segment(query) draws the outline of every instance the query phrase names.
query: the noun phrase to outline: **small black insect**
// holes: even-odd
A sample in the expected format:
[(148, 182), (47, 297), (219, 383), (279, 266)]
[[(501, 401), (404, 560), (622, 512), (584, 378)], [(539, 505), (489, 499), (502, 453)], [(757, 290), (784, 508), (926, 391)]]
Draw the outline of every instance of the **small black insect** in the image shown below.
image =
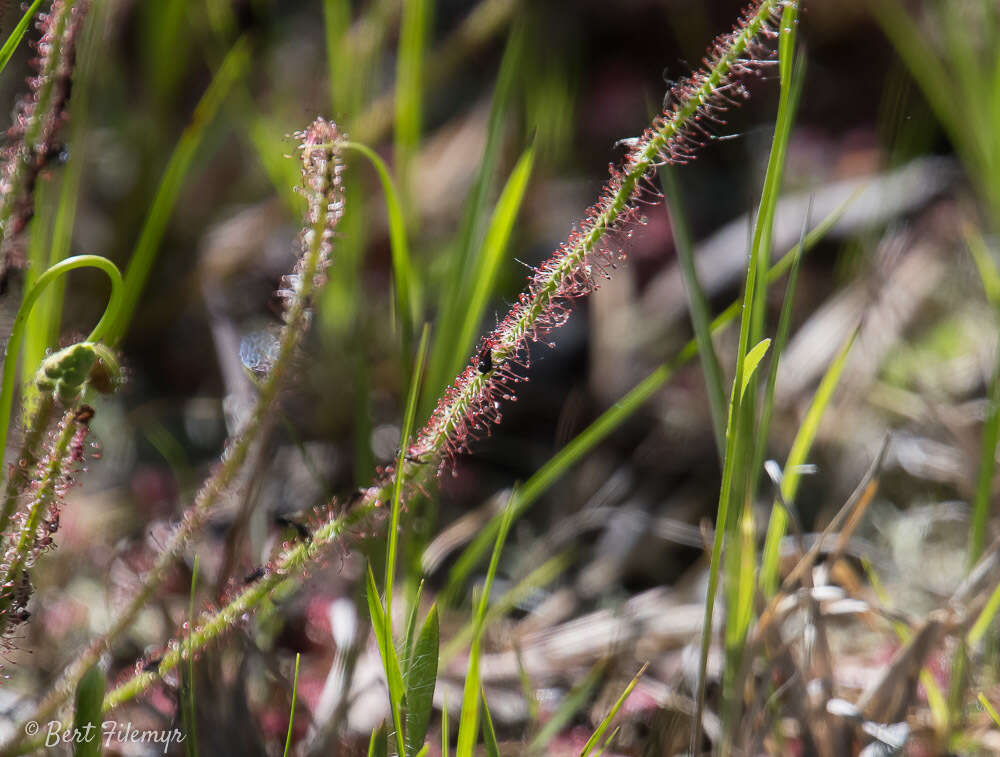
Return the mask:
[(244, 577), (243, 584), (245, 586), (255, 583), (265, 576), (266, 570), (264, 566), (259, 566)]
[(477, 369), (480, 374), (485, 374), (489, 373), (494, 369), (493, 360), (493, 352), (492, 347), (488, 342), (484, 344), (479, 353), (477, 361)]
[(281, 514), (276, 514), (274, 520), (276, 525), (283, 528), (290, 528), (294, 529), (297, 535), (302, 540), (307, 542), (310, 538), (310, 534), (308, 528), (301, 523)]
[(143, 663), (142, 670), (144, 672), (153, 672), (157, 671), (162, 661), (162, 657), (154, 657), (147, 660)]

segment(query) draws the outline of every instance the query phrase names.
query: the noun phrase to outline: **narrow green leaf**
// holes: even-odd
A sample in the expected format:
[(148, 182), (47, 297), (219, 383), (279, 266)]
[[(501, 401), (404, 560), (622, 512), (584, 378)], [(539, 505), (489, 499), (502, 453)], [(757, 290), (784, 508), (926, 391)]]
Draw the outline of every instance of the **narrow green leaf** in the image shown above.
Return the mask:
[(987, 530), (991, 508), (994, 472), (996, 467), (995, 457), (997, 447), (1000, 442), (1000, 351), (998, 351), (996, 362), (989, 386), (989, 399), (980, 442), (980, 450), (975, 491), (973, 499), (967, 555), (967, 562), (970, 567), (979, 559), (985, 547)]
[(207, 128), (214, 120), (217, 113), (232, 87), (244, 72), (249, 61), (249, 48), (246, 38), (240, 38), (229, 51), (197, 106), (171, 157), (146, 217), (140, 236), (132, 253), (125, 275), (125, 300), (118, 318), (108, 336), (107, 342), (113, 346), (125, 333), (150, 275), (163, 237), (184, 181), (191, 167)]
[(527, 750), (528, 754), (545, 754), (549, 744), (554, 737), (570, 724), (573, 718), (582, 710), (605, 671), (606, 665), (602, 662), (594, 666), (583, 680), (576, 684), (563, 699), (555, 713), (548, 719), (530, 743)]
[(343, 90), (348, 87), (348, 81), (351, 77), (347, 62), (346, 50), (352, 18), (351, 3), (347, 0), (323, 0), (324, 25), (327, 60), (328, 81), (331, 112), (340, 113), (342, 108), (350, 99), (343, 96)]
[(294, 717), (297, 694), (297, 687), (299, 674), (300, 654), (297, 652), (295, 662), (292, 692), (288, 726), (283, 753), (283, 757), (288, 757), (290, 750), (293, 731)]
[(512, 172), (501, 194), (489, 223), (472, 281), (472, 292), (464, 312), (460, 334), (454, 348), (464, 355), (471, 350), (490, 297), (499, 268), (502, 261), (528, 185), (534, 161), (535, 152), (532, 146), (525, 150)]
[(449, 751), (450, 737), (448, 711), (447, 695), (445, 694), (442, 704), (441, 733), (442, 742), (441, 745), (441, 751), (442, 757), (449, 757)]
[[(973, 499), (968, 548), (968, 563), (970, 567), (976, 562), (983, 552), (991, 505), (992, 485), (995, 468), (995, 455), (1000, 436), (1000, 357), (999, 355), (989, 385), (989, 401), (980, 444), (980, 456), (975, 491)], [(978, 269), (987, 297), (994, 309), (995, 318), (1000, 312), (1000, 275), (991, 253), (979, 230), (967, 224), (963, 229), (964, 238)]]
[(766, 353), (771, 343), (771, 338), (765, 338), (754, 347), (747, 355), (745, 360), (743, 380), (740, 392), (740, 401), (742, 402), (748, 384), (756, 369)]
[(688, 301), (688, 309), (698, 346), (698, 352), (704, 376), (718, 455), (721, 463), (725, 448), (726, 400), (721, 369), (712, 339), (711, 315), (708, 301), (700, 282), (694, 260), (694, 251), (676, 175), (676, 168), (665, 165), (658, 170), (679, 265)]
[(500, 751), (491, 715), (485, 694), (485, 690), (481, 688), (480, 693), (483, 713), (482, 736), (487, 757), (500, 757)]
[[(521, 65), (524, 35), (521, 26), (515, 26), (510, 33), (501, 63), (494, 91), (487, 131), (486, 143), (475, 183), (471, 189), (453, 251), (450, 256), (447, 273), (441, 284), (441, 302), (427, 385), (427, 401), (433, 402), (440, 391), (461, 369), (467, 352), (457, 348), (458, 335), (466, 313), (471, 284), (478, 264), (474, 254), (482, 249), (480, 243), (485, 232), (489, 195), (493, 187), (504, 129), (505, 119), (510, 111), (516, 77)], [(430, 407), (423, 407), (425, 414)]]
[(975, 647), (982, 639), (986, 633), (991, 627), (995, 618), (1000, 610), (1000, 583), (998, 583), (977, 619), (969, 631), (966, 638), (970, 647)]
[[(746, 359), (750, 344), (763, 340), (766, 319), (768, 278), (765, 274), (770, 265), (774, 214), (777, 206), (789, 136), (802, 79), (800, 65), (796, 77), (789, 77), (790, 55), (793, 47), (797, 5), (785, 5), (781, 20), (779, 50), (785, 57), (779, 61), (782, 73), (778, 112), (759, 205), (753, 230), (742, 306), (736, 365), (726, 423), (726, 445), (714, 541), (712, 550), (701, 642), (698, 685), (691, 738), (691, 751), (696, 752), (700, 741), (706, 682), (706, 674), (716, 593), (718, 585), (724, 535), (730, 528), (730, 510), (732, 497), (738, 497), (738, 507), (756, 480), (756, 471), (747, 470), (750, 460), (743, 461), (744, 457), (753, 454), (753, 426), (756, 388), (744, 405), (741, 400), (754, 371), (746, 371)], [(732, 711), (727, 700), (723, 708), (724, 717)], [(730, 555), (734, 565), (740, 564), (739, 555)], [(727, 644), (727, 653), (733, 649)]]
[(397, 735), (397, 744), (400, 755), (405, 754), (400, 706), (405, 694), (398, 660), (387, 620), (387, 613), (381, 602), (370, 563), (367, 572), (367, 599), (374, 632), (385, 672), (393, 720), (394, 729)]
[(419, 287), (415, 272), (411, 262), (406, 230), (406, 222), (398, 191), (387, 166), (380, 156), (367, 146), (356, 142), (345, 142), (343, 148), (352, 149), (367, 158), (376, 171), (382, 187), (386, 206), (389, 229), (396, 300), (396, 313), (400, 319), (404, 354), (408, 364), (412, 345), (414, 324), (419, 315)]
[[(485, 624), (488, 629), (495, 620), (505, 616), (519, 604), (529, 599), (532, 594), (536, 594), (553, 582), (572, 564), (571, 556), (564, 552), (551, 558), (533, 570), (515, 585), (494, 601), (486, 614)], [(470, 643), (476, 632), (477, 626), (476, 619), (472, 618), (445, 644), (439, 655), (439, 666), (446, 666), (463, 649)]]
[(24, 36), (30, 23), (42, 2), (42, 0), (34, 0), (28, 8), (23, 14), (3, 45), (0, 49), (0, 73), (4, 70)]
[(196, 685), (194, 671), (194, 663), (195, 651), (192, 645), (195, 615), (194, 611), (199, 563), (199, 556), (196, 552), (194, 557), (189, 595), (188, 621), (187, 662), (187, 679), (184, 683), (186, 691), (184, 719), (187, 737), (185, 741), (185, 752), (192, 757), (197, 757), (198, 749), (197, 728), (195, 704), (196, 700), (195, 695)]
[(388, 740), (386, 724), (383, 722), (380, 726), (372, 731), (368, 751), (368, 757), (387, 757), (388, 751)]
[(998, 728), (1000, 728), (1000, 715), (994, 707), (982, 692), (980, 692), (977, 697), (978, 700)]
[(606, 717), (602, 721), (594, 732), (581, 751), (580, 757), (587, 757), (598, 743), (603, 735), (618, 712), (630, 695), (649, 664), (645, 663), (628, 685), (613, 706)]
[[(774, 217), (779, 199), (789, 139), (804, 81), (805, 67), (805, 57), (800, 54), (796, 60), (793, 54), (796, 35), (798, 4), (788, 4), (784, 8), (780, 25), (779, 52), (780, 87), (778, 108), (765, 177), (752, 238), (750, 254), (752, 258), (758, 258), (758, 267), (763, 271), (770, 265)], [(767, 280), (756, 281), (751, 317), (751, 341), (762, 339), (767, 305)]]
[(783, 352), (788, 340), (790, 330), (792, 309), (797, 283), (805, 237), (811, 211), (811, 202), (810, 209), (803, 221), (798, 248), (793, 257), (793, 261), (787, 281), (774, 343), (771, 350), (770, 365), (766, 383), (755, 445), (755, 451), (751, 471), (760, 471), (765, 457), (773, 411), (778, 369)]
[[(48, 346), (48, 321), (53, 308), (56, 286), (52, 286), (39, 299), (38, 305), (29, 316), (25, 328), (21, 360), (21, 390), (24, 406), (28, 405), (36, 391), (33, 380), (35, 373), (44, 358)], [(48, 268), (52, 209), (49, 200), (53, 184), (48, 181), (38, 181), (34, 192), (34, 214), (28, 230), (28, 266), (25, 273), (24, 284), (25, 290), (29, 290), (42, 272)]]
[(987, 298), (994, 307), (1000, 307), (1000, 273), (994, 260), (993, 256), (980, 231), (970, 224), (965, 224), (962, 229), (966, 244), (978, 270)]
[(478, 731), (479, 699), (480, 689), (479, 666), (482, 637), (491, 589), (498, 568), (500, 555), (514, 517), (514, 509), (513, 504), (517, 495), (515, 490), (501, 520), (485, 582), (476, 612), (477, 630), (470, 649), (468, 669), (465, 681), (456, 752), (457, 757), (472, 757)]
[(396, 566), (402, 493), (406, 470), (406, 457), (415, 418), (419, 388), (429, 336), (429, 327), (425, 325), (418, 350), (415, 367), (411, 379), (401, 432), (400, 447), (397, 455), (392, 500), (385, 573), (385, 597), (387, 637), (392, 641), (391, 620), (392, 597)]
[(85, 735), (80, 740), (74, 743), (73, 753), (75, 757), (97, 757), (101, 754), (103, 709), (102, 708), (106, 685), (104, 673), (96, 666), (92, 666), (80, 681), (76, 690), (75, 702), (74, 733)]
[(422, 124), (422, 103), (424, 95), (424, 66), (433, 6), (433, 0), (409, 0), (404, 3), (397, 58), (395, 100), (395, 159), (405, 190), (409, 192), (409, 163), (419, 143)]
[(439, 626), (437, 606), (433, 605), (423, 625), (414, 647), (413, 656), (409, 665), (409, 673), (407, 682), (406, 743), (407, 755), (414, 755), (424, 744), (433, 708), (433, 695), (437, 679), (439, 644)]
[(595, 757), (601, 757), (610, 745), (620, 730), (620, 726), (616, 726), (607, 737), (599, 750), (595, 755)]
[[(801, 467), (805, 462), (810, 451), (823, 416), (831, 400), (858, 332), (857, 326), (847, 338), (824, 375), (808, 409), (805, 417), (795, 437), (784, 468), (781, 486), (782, 497), (786, 503), (794, 503), (801, 477)], [(762, 559), (760, 581), (762, 590), (769, 596), (776, 590), (777, 586), (780, 557), (780, 542), (786, 533), (788, 515), (779, 502), (774, 502), (772, 509)]]

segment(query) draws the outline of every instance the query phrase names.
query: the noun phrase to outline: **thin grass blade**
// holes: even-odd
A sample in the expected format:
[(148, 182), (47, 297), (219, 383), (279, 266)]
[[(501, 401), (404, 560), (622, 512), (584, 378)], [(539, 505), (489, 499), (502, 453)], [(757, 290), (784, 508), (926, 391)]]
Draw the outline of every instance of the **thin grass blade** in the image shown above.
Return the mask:
[(456, 751), (457, 757), (472, 757), (474, 750), (478, 728), (480, 684), (479, 673), (479, 660), (481, 652), (482, 633), (484, 628), (490, 594), (499, 564), (499, 558), (508, 534), (514, 515), (513, 503), (516, 497), (516, 489), (505, 510), (495, 542), (493, 552), (480, 599), (475, 614), (477, 629), (471, 646), (462, 702)]
[[(810, 451), (823, 416), (831, 400), (858, 332), (857, 326), (847, 338), (823, 377), (794, 440), (784, 468), (781, 485), (781, 494), (786, 503), (794, 503), (801, 477), (801, 467), (805, 462)], [(780, 556), (780, 543), (786, 532), (788, 515), (780, 503), (775, 502), (772, 508), (762, 559), (760, 586), (768, 597), (777, 590)]]
[(249, 45), (246, 38), (242, 38), (230, 49), (196, 108), (170, 159), (147, 215), (139, 238), (133, 251), (125, 275), (125, 297), (121, 312), (107, 338), (108, 343), (112, 345), (119, 341), (126, 331), (151, 273), (164, 234), (184, 181), (192, 165), (207, 128), (211, 124), (236, 81), (242, 76), (249, 62)]
[(500, 751), (491, 715), (485, 694), (485, 690), (481, 688), (480, 693), (483, 715), (482, 733), (485, 750), (487, 757), (500, 757)]
[(530, 146), (521, 156), (505, 185), (489, 223), (479, 258), (471, 293), (462, 321), (461, 329), (455, 349), (463, 355), (470, 351), (494, 286), (495, 280), (517, 218), (531, 174), (536, 150)]
[(30, 24), (41, 4), (43, 0), (34, 0), (24, 13), (0, 49), (0, 73), (4, 70), (24, 36)]
[(648, 666), (648, 663), (645, 663), (630, 682), (612, 707), (608, 714), (598, 726), (581, 751), (580, 757), (588, 757), (592, 751), (597, 745), (613, 720), (630, 695)]
[(296, 703), (300, 661), (300, 654), (296, 653), (293, 682), (289, 715), (289, 719), (285, 743), (283, 753), (283, 757), (288, 757), (290, 750), (293, 731), (295, 707)]
[(681, 195), (676, 176), (677, 169), (664, 164), (659, 171), (660, 183), (662, 188), (674, 243), (687, 297), (689, 313), (698, 346), (698, 352), (706, 385), (707, 394), (720, 465), (725, 447), (726, 401), (722, 372), (712, 339), (711, 317), (708, 301), (700, 282), (694, 260), (693, 244), (687, 224)]

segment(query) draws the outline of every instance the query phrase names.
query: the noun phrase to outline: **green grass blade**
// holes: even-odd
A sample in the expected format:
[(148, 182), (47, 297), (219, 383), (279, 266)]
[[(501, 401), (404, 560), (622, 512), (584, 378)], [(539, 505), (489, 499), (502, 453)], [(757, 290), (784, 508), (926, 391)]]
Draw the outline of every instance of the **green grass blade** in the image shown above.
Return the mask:
[(288, 757), (290, 750), (293, 731), (294, 717), (297, 694), (297, 687), (299, 674), (300, 654), (296, 653), (291, 701), (288, 726), (283, 753), (283, 757)]
[(447, 696), (445, 696), (442, 703), (441, 732), (442, 736), (441, 751), (442, 757), (449, 757), (449, 744), (450, 740)]
[(367, 574), (367, 599), (374, 632), (385, 670), (393, 723), (399, 756), (405, 754), (401, 708), (405, 693), (398, 659), (392, 638), (388, 620), (388, 615), (380, 599), (369, 562)]
[(730, 523), (730, 512), (734, 491), (734, 480), (738, 456), (736, 448), (746, 442), (742, 437), (750, 430), (740, 420), (742, 389), (753, 374), (759, 360), (750, 366), (745, 346), (749, 335), (752, 305), (754, 298), (757, 258), (751, 257), (749, 262), (740, 332), (740, 345), (730, 400), (726, 436), (727, 441), (711, 557), (701, 640), (701, 648), (698, 671), (698, 683), (694, 724), (692, 729), (691, 752), (697, 754), (701, 736), (701, 716), (703, 711), (707, 681), (707, 662), (711, 643), (714, 608), (721, 567), (723, 542)]
[(978, 700), (984, 709), (988, 714), (996, 726), (1000, 729), (1000, 715), (994, 707), (981, 691), (977, 697)]
[(467, 356), (464, 351), (457, 348), (458, 332), (466, 311), (471, 275), (476, 266), (474, 254), (480, 247), (480, 241), (485, 233), (487, 206), (497, 168), (506, 117), (510, 110), (516, 77), (521, 65), (524, 33), (516, 26), (511, 32), (500, 66), (492, 101), (484, 150), (476, 180), (471, 190), (447, 273), (441, 286), (442, 300), (427, 384), (427, 403), (432, 403), (443, 388), (461, 369)]
[(471, 350), (490, 296), (494, 286), (494, 282), (520, 209), (532, 170), (535, 152), (533, 147), (529, 147), (522, 155), (512, 172), (501, 194), (489, 224), (474, 274), (473, 289), (465, 310), (455, 348), (463, 356)]
[(742, 402), (751, 377), (753, 376), (759, 364), (765, 355), (771, 343), (771, 339), (767, 338), (761, 341), (753, 348), (748, 353), (745, 360), (743, 380), (740, 391), (740, 402)]
[(107, 339), (112, 346), (121, 339), (127, 329), (153, 267), (168, 222), (178, 199), (183, 182), (193, 163), (205, 133), (235, 83), (243, 74), (249, 62), (249, 49), (247, 39), (241, 38), (229, 51), (195, 109), (192, 120), (183, 133), (170, 159), (147, 215), (139, 238), (133, 251), (125, 275), (125, 300), (120, 314)]
[[(546, 561), (532, 571), (495, 601), (488, 611), (484, 625), (489, 628), (494, 621), (505, 616), (530, 597), (551, 584), (566, 571), (572, 562), (569, 553), (562, 553)], [(463, 649), (470, 643), (476, 633), (477, 625), (474, 617), (463, 626), (441, 650), (439, 666), (446, 666)]]
[(424, 93), (424, 69), (427, 45), (433, 11), (433, 0), (409, 0), (404, 3), (397, 58), (395, 98), (395, 163), (405, 191), (409, 195), (410, 185), (409, 164), (419, 144), (422, 124), (422, 104)]
[[(990, 513), (993, 477), (995, 469), (995, 456), (997, 445), (1000, 440), (1000, 354), (989, 384), (989, 400), (986, 418), (983, 427), (980, 445), (980, 454), (975, 491), (973, 499), (968, 548), (968, 565), (972, 567), (982, 554), (985, 545), (986, 531)], [(987, 298), (993, 307), (995, 317), (1000, 315), (1000, 274), (983, 237), (975, 227), (968, 225), (963, 228), (965, 240), (979, 272)]]
[(103, 751), (101, 747), (103, 734), (102, 727), (103, 715), (102, 706), (106, 685), (105, 675), (97, 665), (89, 669), (77, 686), (75, 698), (74, 733), (84, 735), (74, 743), (73, 752), (74, 757), (99, 757)]
[[(783, 176), (789, 138), (804, 80), (805, 64), (801, 54), (793, 67), (798, 8), (797, 4), (789, 4), (784, 7), (780, 24), (779, 51), (780, 93), (774, 132), (751, 244), (750, 256), (759, 258), (758, 266), (761, 271), (767, 270), (770, 264), (773, 226)], [(763, 337), (768, 288), (766, 279), (757, 282), (753, 305), (750, 336), (751, 341), (757, 342)]]
[(191, 645), (194, 629), (195, 614), (194, 610), (199, 562), (199, 556), (195, 554), (192, 569), (192, 574), (189, 595), (188, 620), (187, 679), (184, 688), (186, 694), (183, 717), (187, 736), (185, 740), (185, 750), (186, 754), (196, 757), (198, 752), (197, 743), (197, 730), (195, 702), (195, 685), (194, 664), (195, 650)]
[(43, 0), (34, 0), (22, 16), (0, 49), (0, 73), (4, 70), (24, 36), (42, 1)]
[[(26, 406), (35, 392), (33, 379), (36, 371), (44, 358), (48, 343), (48, 324), (54, 305), (55, 286), (51, 286), (39, 299), (38, 306), (32, 310), (25, 327), (21, 364), (21, 390)], [(51, 221), (51, 204), (48, 200), (52, 187), (51, 182), (41, 181), (36, 184), (34, 203), (34, 215), (28, 231), (28, 262), (24, 282), (25, 290), (30, 290), (41, 273), (48, 268)]]
[(606, 730), (628, 698), (648, 666), (646, 662), (630, 682), (612, 707), (608, 714), (602, 721), (587, 742), (581, 751), (580, 757), (588, 757), (593, 749), (597, 746)]
[(770, 361), (769, 371), (765, 387), (755, 447), (755, 453), (751, 471), (761, 471), (766, 450), (773, 410), (778, 368), (781, 356), (787, 343), (790, 330), (792, 310), (802, 255), (802, 250), (810, 215), (807, 211), (801, 231), (798, 249), (794, 255), (792, 264), (787, 281)]
[(396, 568), (402, 496), (407, 451), (415, 420), (418, 391), (426, 353), (429, 334), (429, 328), (424, 326), (416, 360), (415, 368), (411, 379), (401, 432), (400, 448), (397, 456), (392, 499), (385, 572), (385, 599), (387, 636), (392, 639), (391, 626), (392, 596)]
[(190, 59), (187, 48), (190, 35), (185, 33), (184, 23), (189, 4), (186, 0), (159, 0), (159, 2), (142, 4), (144, 30), (142, 47), (147, 71), (146, 81), (151, 82), (153, 90), (163, 106), (168, 105), (173, 96)]
[(605, 663), (598, 663), (590, 671), (584, 679), (576, 684), (565, 697), (554, 714), (549, 718), (530, 743), (527, 749), (527, 754), (544, 754), (551, 740), (561, 731), (566, 728), (576, 715), (582, 710), (605, 671)]
[[(690, 340), (673, 359), (657, 368), (569, 442), (532, 475), (519, 490), (515, 504), (515, 518), (520, 516), (575, 464), (618, 427), (640, 407), (674, 375), (676, 371), (698, 354), (697, 340)], [(500, 514), (480, 531), (453, 566), (442, 594), (445, 600), (451, 601), (490, 548), (499, 527)], [(768, 281), (773, 282), (786, 273), (800, 253), (812, 249), (826, 234), (858, 195), (855, 194), (832, 212), (806, 236), (803, 244), (796, 245), (772, 267), (768, 274)], [(720, 332), (735, 320), (740, 311), (740, 301), (735, 301), (714, 319), (711, 326), (713, 334)]]
[(479, 665), (482, 638), (490, 594), (498, 567), (501, 553), (514, 517), (513, 503), (517, 495), (515, 490), (504, 512), (496, 538), (492, 555), (482, 592), (475, 614), (477, 629), (471, 646), (462, 702), (456, 751), (457, 757), (472, 757), (478, 731), (479, 701), (480, 690)]
[(927, 42), (910, 13), (896, 0), (883, 0), (870, 6), (875, 18), (916, 81), (935, 115), (947, 132), (966, 163), (974, 170), (979, 163), (977, 159), (979, 147), (969, 140), (963, 122), (964, 109), (955, 108), (954, 89), (950, 73), (938, 55), (929, 49)]
[(964, 239), (976, 266), (982, 282), (987, 299), (995, 307), (1000, 308), (1000, 272), (986, 243), (980, 231), (970, 224), (965, 224), (962, 230)]
[(423, 625), (414, 647), (412, 658), (409, 662), (408, 668), (406, 700), (407, 704), (405, 736), (407, 755), (415, 755), (423, 746), (429, 726), (433, 707), (433, 697), (438, 669), (439, 641), (439, 629), (438, 612), (435, 604), (431, 609)]
[(708, 300), (701, 286), (694, 261), (694, 251), (676, 175), (677, 168), (665, 165), (660, 168), (659, 175), (679, 265), (687, 296), (689, 313), (698, 346), (698, 352), (706, 385), (709, 406), (720, 464), (725, 449), (726, 400), (721, 367), (712, 340), (711, 318)]
[(350, 101), (350, 97), (345, 97), (343, 92), (348, 86), (348, 82), (351, 72), (347, 64), (346, 49), (352, 14), (350, 0), (323, 0), (324, 25), (328, 72), (328, 84), (330, 92), (330, 104), (332, 112), (339, 115), (341, 106)]
[(969, 631), (966, 638), (970, 647), (974, 647), (978, 645), (986, 633), (991, 627), (1000, 609), (1000, 583), (998, 583), (977, 619)]
[[(808, 409), (804, 420), (795, 437), (784, 468), (781, 486), (782, 497), (786, 503), (794, 503), (801, 477), (801, 466), (805, 463), (812, 446), (822, 418), (831, 400), (858, 332), (857, 326), (847, 338), (824, 375)], [(770, 597), (777, 588), (780, 557), (779, 548), (787, 528), (787, 514), (779, 502), (775, 502), (772, 508), (762, 559), (760, 583), (762, 590)]]
[(616, 726), (611, 732), (605, 740), (600, 749), (595, 753), (595, 757), (601, 757), (608, 748), (618, 733), (621, 727)]
[(419, 287), (415, 272), (411, 262), (406, 230), (406, 222), (398, 192), (387, 166), (378, 154), (365, 145), (354, 142), (345, 142), (342, 147), (354, 150), (367, 158), (376, 171), (383, 190), (388, 219), (396, 300), (396, 309), (401, 325), (402, 345), (407, 377), (409, 373), (409, 362), (412, 349), (414, 324), (419, 316)]
[(481, 689), (480, 694), (483, 713), (482, 733), (485, 750), (487, 757), (500, 757), (500, 752), (495, 730), (485, 694), (485, 690)]
[(385, 722), (374, 730), (371, 735), (368, 751), (368, 757), (387, 757), (388, 749), (388, 740)]
[(996, 466), (995, 459), (997, 446), (1000, 441), (1000, 351), (998, 351), (996, 362), (989, 386), (989, 400), (980, 443), (980, 452), (969, 534), (967, 563), (971, 568), (983, 553), (991, 507), (993, 478)]

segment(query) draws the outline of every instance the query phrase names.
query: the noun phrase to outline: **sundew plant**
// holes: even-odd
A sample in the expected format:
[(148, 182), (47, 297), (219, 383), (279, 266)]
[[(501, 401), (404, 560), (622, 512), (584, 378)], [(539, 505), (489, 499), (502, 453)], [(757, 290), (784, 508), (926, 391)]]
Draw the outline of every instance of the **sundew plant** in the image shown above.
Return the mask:
[(842, 8), (805, 0), (564, 6), (500, 0), (453, 4), (425, 1), (37, 0), (8, 14), (0, 63), (13, 111), (0, 159), (0, 288), (7, 339), (0, 391), (0, 434), (5, 452), (0, 517), (0, 633), (4, 650), (0, 754), (580, 754), (990, 754), (999, 750), (1000, 548), (994, 480), (1000, 434), (994, 160), (999, 12), (987, 0)]

